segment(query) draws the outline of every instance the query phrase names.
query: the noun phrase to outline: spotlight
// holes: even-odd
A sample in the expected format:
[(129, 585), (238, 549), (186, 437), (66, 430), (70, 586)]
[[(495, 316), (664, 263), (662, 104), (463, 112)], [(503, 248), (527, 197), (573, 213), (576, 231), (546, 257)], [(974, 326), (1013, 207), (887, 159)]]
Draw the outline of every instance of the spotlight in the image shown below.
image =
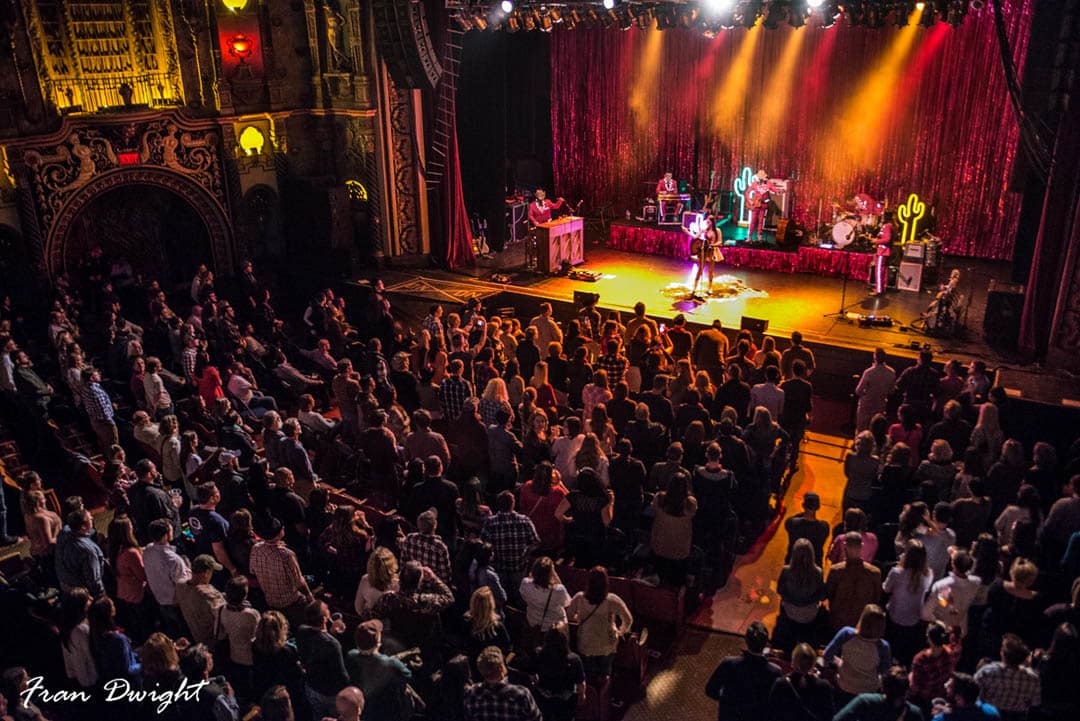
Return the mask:
[(502, 0), (501, 4), (501, 8), (503, 12), (508, 14), (514, 11), (514, 3), (510, 0)]
[(811, 9), (815, 9), (821, 7), (825, 0), (807, 0), (806, 5)]
[(615, 6), (615, 0), (603, 0), (603, 7), (607, 10), (612, 10)]
[(704, 0), (704, 8), (714, 15), (725, 12), (731, 9), (735, 3), (734, 0)]
[(915, 8), (919, 11), (923, 11), (925, 8), (925, 2), (917, 2)]

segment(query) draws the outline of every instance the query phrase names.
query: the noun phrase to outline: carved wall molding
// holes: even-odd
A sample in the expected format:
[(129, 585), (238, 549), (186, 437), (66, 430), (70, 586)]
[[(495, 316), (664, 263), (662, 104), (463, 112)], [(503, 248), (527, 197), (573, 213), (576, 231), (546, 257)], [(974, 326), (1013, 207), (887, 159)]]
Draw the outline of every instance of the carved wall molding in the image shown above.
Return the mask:
[(415, 156), (415, 150), (413, 121), (414, 115), (411, 92), (400, 90), (392, 86), (392, 80), (388, 87), (390, 106), (391, 149), (393, 154), (395, 212), (397, 220), (397, 239), (391, 239), (393, 255), (422, 253), (419, 227), (421, 223), (416, 172), (418, 160)]
[(232, 271), (232, 234), (231, 223), (217, 199), (188, 175), (165, 167), (132, 166), (115, 168), (98, 175), (89, 183), (75, 191), (62, 207), (45, 238), (45, 259), (49, 274), (53, 276), (65, 270), (65, 247), (72, 224), (81, 212), (102, 195), (118, 187), (135, 184), (159, 187), (178, 195), (194, 208), (205, 224), (210, 240), (214, 266), (220, 274)]
[(153, 112), (111, 117), (67, 117), (55, 133), (17, 140), (8, 145), (9, 155), (19, 188), (28, 200), (22, 214), (30, 212), (45, 271), (51, 275), (59, 271), (63, 244), (73, 217), (95, 196), (125, 182), (153, 184), (175, 192), (196, 207), (207, 226), (214, 244), (214, 261), (219, 272), (227, 272), (232, 266), (230, 212), (231, 203), (225, 180), (225, 155), (222, 151), (221, 128), (213, 120), (194, 120), (177, 111), (168, 113)]

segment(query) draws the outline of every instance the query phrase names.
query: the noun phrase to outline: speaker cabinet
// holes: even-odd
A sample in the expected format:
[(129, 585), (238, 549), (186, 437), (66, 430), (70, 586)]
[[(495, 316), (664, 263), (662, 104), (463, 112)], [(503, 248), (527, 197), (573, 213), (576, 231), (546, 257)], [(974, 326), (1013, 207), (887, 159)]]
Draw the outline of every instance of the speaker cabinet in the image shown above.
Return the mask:
[(1000, 349), (1016, 349), (1024, 300), (1024, 287), (1018, 284), (1008, 283), (1000, 283), (993, 280), (989, 283), (984, 321), (984, 338), (990, 346)]
[(749, 330), (752, 334), (759, 335), (763, 335), (768, 331), (769, 323), (769, 319), (761, 319), (744, 316), (741, 316), (740, 330)]
[(439, 83), (443, 71), (437, 53), (432, 44), (426, 20), (425, 3), (408, 0), (375, 0), (372, 5), (375, 24), (375, 36), (379, 51), (395, 84), (401, 89), (414, 89), (433, 88)]
[(915, 292), (919, 292), (921, 288), (921, 282), (923, 270), (923, 264), (909, 261), (901, 261), (898, 272), (896, 286), (900, 290)]

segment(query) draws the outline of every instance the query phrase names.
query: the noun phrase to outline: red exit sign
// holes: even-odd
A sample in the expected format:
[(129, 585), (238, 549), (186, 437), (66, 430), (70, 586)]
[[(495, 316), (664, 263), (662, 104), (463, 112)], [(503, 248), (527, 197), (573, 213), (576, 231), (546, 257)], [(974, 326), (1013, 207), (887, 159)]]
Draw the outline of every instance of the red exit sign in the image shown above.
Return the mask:
[(136, 165), (140, 163), (139, 152), (122, 152), (118, 154), (119, 164), (123, 166)]

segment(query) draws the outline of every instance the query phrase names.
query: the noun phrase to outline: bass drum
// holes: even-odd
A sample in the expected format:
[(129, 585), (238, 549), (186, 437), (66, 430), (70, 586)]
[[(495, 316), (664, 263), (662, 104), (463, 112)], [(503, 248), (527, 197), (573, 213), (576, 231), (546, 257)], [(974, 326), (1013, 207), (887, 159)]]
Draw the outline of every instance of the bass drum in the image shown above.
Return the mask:
[(832, 231), (832, 236), (835, 246), (841, 248), (845, 247), (852, 243), (856, 237), (857, 226), (855, 222), (848, 220), (841, 220), (834, 225)]

